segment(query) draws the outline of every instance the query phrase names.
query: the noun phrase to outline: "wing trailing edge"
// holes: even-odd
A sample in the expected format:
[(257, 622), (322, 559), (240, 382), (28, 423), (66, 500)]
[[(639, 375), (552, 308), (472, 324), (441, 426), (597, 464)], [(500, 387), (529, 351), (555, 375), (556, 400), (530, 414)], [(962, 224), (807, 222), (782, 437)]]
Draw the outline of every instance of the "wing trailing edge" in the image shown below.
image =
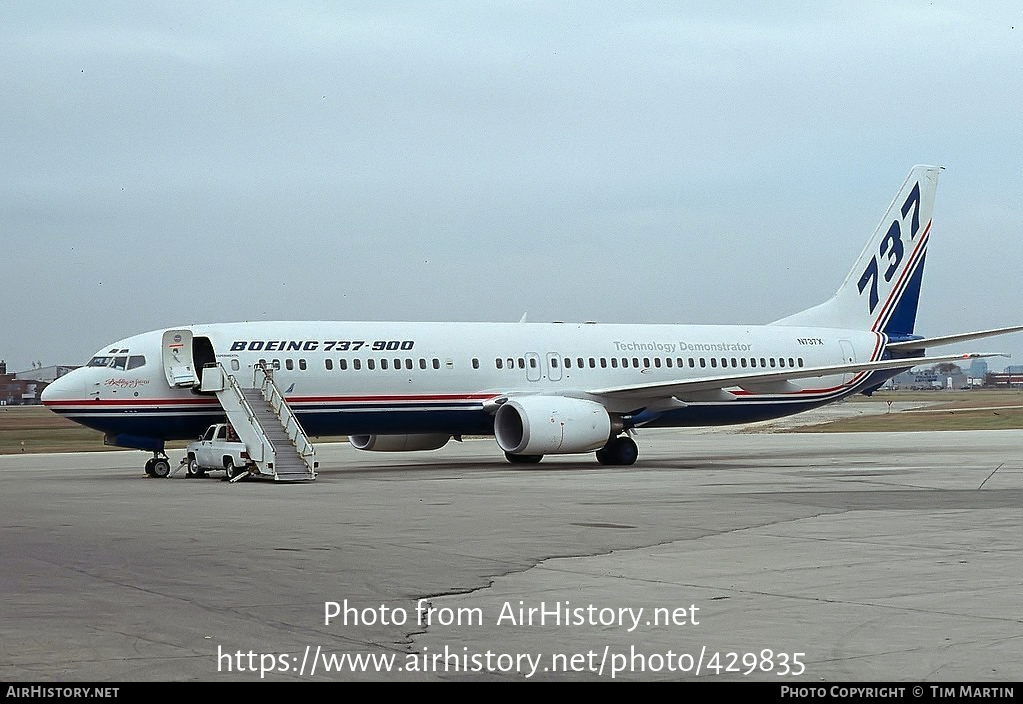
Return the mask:
[(906, 369), (925, 364), (952, 362), (1007, 355), (1000, 353), (973, 353), (930, 357), (913, 357), (847, 364), (798, 368), (788, 368), (776, 371), (712, 376), (703, 378), (601, 388), (587, 391), (588, 395), (608, 397), (658, 398), (676, 396), (684, 400), (686, 394), (736, 387), (753, 389), (766, 388), (784, 389), (784, 383), (797, 379), (808, 379), (842, 374), (897, 369)]

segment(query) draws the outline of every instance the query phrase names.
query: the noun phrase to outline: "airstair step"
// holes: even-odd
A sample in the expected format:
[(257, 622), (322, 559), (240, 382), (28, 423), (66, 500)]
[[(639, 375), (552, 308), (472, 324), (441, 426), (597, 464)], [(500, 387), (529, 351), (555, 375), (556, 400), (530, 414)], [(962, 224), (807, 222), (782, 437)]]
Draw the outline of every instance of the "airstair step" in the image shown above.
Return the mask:
[[(271, 471), (276, 481), (305, 481), (315, 479), (315, 455), (311, 452), (312, 446), (279, 389), (275, 386), (272, 378), (267, 374), (265, 389), (280, 407), (276, 410), (264, 396), (262, 388), (241, 388), (233, 376), (223, 390), (217, 392), (218, 397), (236, 431), (240, 428), (248, 428), (246, 443), (252, 451), (251, 438), (260, 438), (254, 452), (249, 451), (252, 457), (265, 457), (256, 464), (267, 465), (264, 474)], [(300, 453), (296, 442), (300, 442), (303, 448), (309, 448), (305, 457)]]

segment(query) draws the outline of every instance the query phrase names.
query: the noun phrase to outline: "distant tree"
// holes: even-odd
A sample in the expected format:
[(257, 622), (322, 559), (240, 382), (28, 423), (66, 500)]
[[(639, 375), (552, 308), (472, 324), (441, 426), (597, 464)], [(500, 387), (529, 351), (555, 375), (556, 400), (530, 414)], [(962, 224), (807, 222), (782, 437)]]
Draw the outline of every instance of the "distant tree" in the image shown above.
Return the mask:
[(943, 374), (957, 374), (962, 372), (959, 366), (953, 363), (945, 363), (940, 363), (936, 365), (935, 370), (936, 371)]

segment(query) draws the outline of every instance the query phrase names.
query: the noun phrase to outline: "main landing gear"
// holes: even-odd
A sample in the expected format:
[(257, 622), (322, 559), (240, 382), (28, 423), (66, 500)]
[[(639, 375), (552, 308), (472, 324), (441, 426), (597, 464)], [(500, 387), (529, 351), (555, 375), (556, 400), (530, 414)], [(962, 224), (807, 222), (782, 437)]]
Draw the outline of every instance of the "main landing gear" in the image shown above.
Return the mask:
[(594, 453), (599, 464), (604, 465), (626, 466), (634, 464), (638, 457), (638, 447), (631, 437), (627, 436), (621, 436), (612, 439), (602, 448)]
[(506, 459), (511, 463), (516, 464), (538, 464), (542, 459), (544, 455), (522, 455), (505, 452)]
[(148, 476), (156, 478), (165, 478), (169, 476), (171, 471), (170, 461), (166, 454), (162, 452), (154, 452), (154, 457), (146, 462), (145, 467), (145, 471)]
[[(595, 453), (596, 458), (599, 464), (609, 466), (626, 466), (633, 465), (638, 459), (638, 448), (634, 440), (626, 435), (610, 439), (607, 444)], [(514, 464), (536, 464), (542, 460), (543, 455), (526, 455), (514, 454), (506, 452), (505, 455), (508, 461)]]

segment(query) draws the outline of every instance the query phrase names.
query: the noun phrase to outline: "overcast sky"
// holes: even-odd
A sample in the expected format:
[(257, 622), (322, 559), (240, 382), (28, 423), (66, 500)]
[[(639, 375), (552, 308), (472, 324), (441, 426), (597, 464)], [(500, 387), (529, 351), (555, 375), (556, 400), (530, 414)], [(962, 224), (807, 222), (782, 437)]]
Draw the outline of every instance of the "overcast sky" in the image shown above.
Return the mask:
[[(943, 164), (916, 332), (937, 335), (1023, 322), (1023, 4), (1008, 2), (595, 2), (51, 3), (26, 0), (0, 3), (0, 357), (17, 371), (33, 363), (82, 363), (104, 344), (146, 330), (197, 322), (288, 319), (507, 320), (594, 320), (606, 322), (763, 323), (822, 301), (840, 284), (913, 163)], [(968, 344), (965, 349), (1010, 352), (1023, 365), (1023, 334)]]

